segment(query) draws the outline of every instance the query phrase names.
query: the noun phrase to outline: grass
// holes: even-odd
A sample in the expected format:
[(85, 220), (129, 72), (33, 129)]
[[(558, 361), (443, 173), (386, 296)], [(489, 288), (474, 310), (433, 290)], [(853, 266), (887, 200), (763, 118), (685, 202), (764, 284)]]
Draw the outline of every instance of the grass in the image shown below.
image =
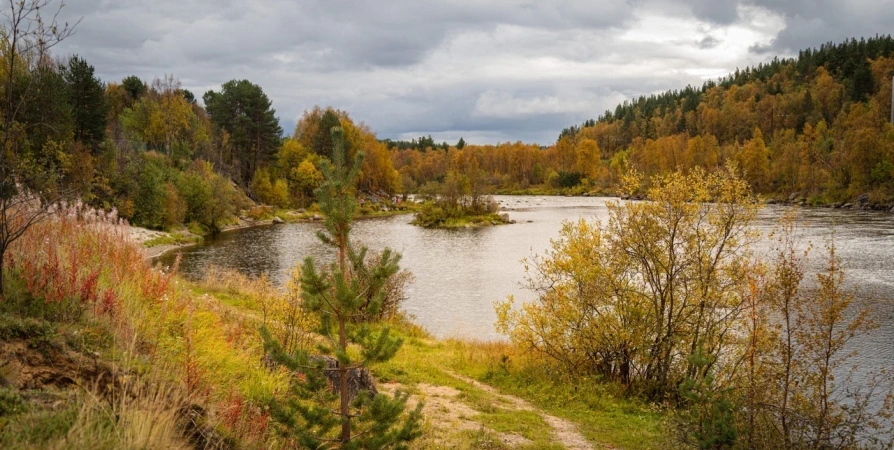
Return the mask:
[(503, 407), (494, 396), (450, 375), (450, 371), (495, 386), (503, 393), (514, 395), (529, 402), (545, 412), (575, 423), (579, 432), (592, 442), (633, 450), (662, 448), (664, 414), (657, 408), (632, 399), (624, 398), (614, 387), (589, 379), (572, 380), (558, 376), (543, 361), (520, 354), (508, 344), (496, 342), (478, 342), (453, 339), (437, 340), (411, 333), (394, 359), (374, 368), (375, 375), (384, 380), (393, 381), (409, 386), (425, 383), (453, 387), (461, 392), (460, 400), (481, 413), (474, 420), (496, 431), (517, 433), (532, 440), (538, 445), (547, 444), (543, 440), (531, 439), (547, 435), (542, 418), (529, 411), (513, 411)]
[[(266, 322), (274, 333), (290, 332), (286, 320), (301, 331), (312, 328), (306, 317), (295, 316), (296, 288), (275, 289), (266, 278), (250, 278), (235, 273), (211, 270), (204, 282), (190, 283), (149, 264), (116, 221), (101, 217), (83, 227), (82, 211), (36, 225), (12, 250), (7, 296), (0, 304), (0, 344), (28, 342), (27, 348), (49, 361), (60, 355), (114, 369), (116, 381), (102, 385), (78, 382), (60, 390), (0, 387), (0, 448), (182, 448), (185, 442), (182, 420), (186, 408), (199, 408), (204, 435), (250, 448), (275, 448), (283, 446), (268, 425), (266, 401), (286, 388), (290, 375), (281, 370), (270, 370), (263, 365), (264, 348), (257, 329)], [(549, 414), (571, 420), (590, 441), (634, 450), (653, 448), (660, 439), (661, 412), (625, 398), (599, 381), (561, 379), (540, 362), (502, 343), (434, 339), (421, 328), (402, 318), (391, 323), (406, 342), (393, 360), (372, 368), (381, 381), (398, 383), (421, 398), (425, 396), (424, 384), (448, 388), (457, 394), (449, 400), (463, 406), (462, 427), (445, 427), (437, 413), (425, 418), (424, 435), (412, 448), (559, 449), (542, 415), (505, 401), (500, 395), (457, 376), (473, 378), (521, 398)], [(19, 369), (0, 366), (0, 382), (17, 379), (6, 371)], [(294, 341), (311, 346), (314, 338), (306, 331)], [(521, 440), (507, 445), (507, 435)]]
[(165, 245), (176, 245), (201, 244), (204, 240), (201, 235), (195, 235), (191, 233), (172, 232), (168, 234), (158, 236), (154, 238), (147, 240), (143, 245), (148, 248)]
[(478, 215), (465, 215), (457, 217), (444, 217), (432, 220), (433, 219), (420, 218), (417, 214), (417, 218), (411, 223), (428, 228), (444, 228), (449, 229), (498, 225), (513, 223), (497, 213), (489, 213)]

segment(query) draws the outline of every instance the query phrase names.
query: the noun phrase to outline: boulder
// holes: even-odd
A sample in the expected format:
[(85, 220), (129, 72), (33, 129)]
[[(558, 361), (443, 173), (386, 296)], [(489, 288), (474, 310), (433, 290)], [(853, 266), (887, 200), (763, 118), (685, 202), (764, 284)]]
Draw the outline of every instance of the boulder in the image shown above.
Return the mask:
[(798, 192), (792, 192), (788, 198), (788, 202), (794, 202), (800, 195), (800, 193)]
[(282, 224), (287, 223), (283, 219), (277, 216), (274, 216), (272, 220), (272, 223), (275, 224)]
[[(371, 398), (378, 394), (374, 379), (367, 368), (353, 368), (348, 371), (348, 390), (350, 402), (362, 391), (366, 392)], [(339, 373), (336, 369), (340, 366), (337, 359), (331, 356), (320, 355), (310, 357), (311, 362), (322, 363), (325, 369), (325, 374), (330, 383), (331, 389), (338, 395), (340, 387)]]
[(857, 197), (856, 202), (861, 205), (867, 204), (869, 201), (869, 195), (868, 193), (864, 193)]
[(322, 217), (318, 214), (315, 213), (312, 217), (313, 222), (314, 221), (318, 221), (322, 220)]
[[(362, 391), (366, 392), (371, 398), (378, 394), (374, 379), (367, 368), (353, 368), (348, 371), (348, 387), (349, 399), (352, 401)], [(311, 363), (321, 366), (324, 371), (324, 375), (328, 380), (332, 391), (338, 394), (340, 389), (340, 381), (338, 369), (339, 363), (337, 359), (331, 356), (323, 355), (316, 355), (309, 358)], [(271, 369), (278, 365), (274, 358), (269, 354), (265, 354), (262, 358), (262, 363), (267, 367)]]
[(848, 202), (846, 203), (844, 203), (841, 207), (844, 209), (849, 209), (853, 207), (854, 205), (852, 203)]
[(503, 213), (499, 216), (505, 221), (509, 221), (509, 215), (507, 213)]

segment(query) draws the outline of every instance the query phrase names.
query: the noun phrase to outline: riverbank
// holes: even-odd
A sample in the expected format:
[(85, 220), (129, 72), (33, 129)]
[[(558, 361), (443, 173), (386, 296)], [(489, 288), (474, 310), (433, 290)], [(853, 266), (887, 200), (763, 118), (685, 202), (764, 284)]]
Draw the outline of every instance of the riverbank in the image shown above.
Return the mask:
[[(760, 194), (766, 204), (771, 205), (786, 205), (808, 207), (842, 209), (859, 211), (868, 210), (894, 213), (894, 200), (889, 197), (877, 198), (873, 195), (865, 193), (852, 197), (848, 200), (829, 200), (821, 196), (806, 196), (800, 192), (795, 192), (787, 195), (782, 193)], [(539, 186), (522, 189), (505, 189), (497, 190), (496, 195), (519, 196), (564, 196), (587, 197), (616, 197), (620, 195), (616, 190), (608, 189), (590, 189), (582, 187), (562, 188), (555, 188)]]
[[(244, 216), (237, 219), (237, 223), (221, 227), (216, 233), (196, 234), (184, 228), (168, 232), (143, 228), (134, 226), (130, 226), (128, 231), (130, 239), (140, 247), (147, 260), (154, 260), (169, 253), (204, 244), (208, 238), (218, 234), (258, 227), (264, 227), (289, 223), (300, 223), (321, 222), (324, 218), (317, 212), (302, 210), (285, 210), (270, 214), (271, 218), (253, 219)], [(358, 220), (408, 214), (412, 214), (414, 210), (409, 208), (401, 209), (369, 210), (361, 210), (357, 218)]]
[[(299, 343), (312, 348), (316, 338), (307, 331), (311, 326), (294, 316), (295, 292), (273, 287), (265, 278), (250, 278), (235, 272), (219, 272), (195, 283), (153, 267), (143, 258), (130, 233), (150, 240), (159, 233), (128, 229), (126, 237), (118, 225), (80, 226), (40, 223), (22, 243), (27, 247), (49, 245), (58, 250), (56, 260), (33, 259), (31, 266), (20, 262), (41, 252), (16, 253), (7, 297), (0, 307), (0, 448), (287, 448), (287, 444), (275, 431), (265, 406), (272, 396), (285, 392), (292, 374), (264, 365), (265, 350), (258, 330), (262, 324), (280, 334), (294, 329)], [(439, 339), (400, 316), (387, 323), (405, 342), (393, 360), (372, 367), (372, 373), (381, 392), (409, 391), (411, 404), (425, 403), (424, 435), (410, 446), (414, 449), (455, 448), (525, 449), (660, 448), (663, 413), (656, 408), (623, 398), (614, 387), (588, 379), (557, 378), (542, 361), (506, 344), (456, 339)], [(29, 282), (56, 263), (61, 270), (48, 292)], [(81, 275), (72, 280), (67, 275), (74, 266)], [(61, 301), (48, 298), (62, 288)]]

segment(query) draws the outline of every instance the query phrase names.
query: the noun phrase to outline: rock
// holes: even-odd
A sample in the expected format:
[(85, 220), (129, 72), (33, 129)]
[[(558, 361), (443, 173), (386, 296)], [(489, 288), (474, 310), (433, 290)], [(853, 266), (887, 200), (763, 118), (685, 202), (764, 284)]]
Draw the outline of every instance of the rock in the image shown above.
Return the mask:
[(314, 221), (318, 221), (322, 220), (322, 217), (318, 214), (315, 213), (312, 217), (313, 222)]
[(853, 207), (854, 205), (852, 203), (848, 202), (846, 203), (844, 203), (841, 207), (844, 209), (849, 209)]
[[(367, 368), (353, 368), (348, 371), (348, 387), (349, 399), (352, 401), (360, 392), (365, 391), (371, 399), (378, 394), (374, 379)], [(316, 355), (309, 358), (310, 362), (319, 367), (324, 371), (324, 375), (328, 380), (331, 388), (333, 392), (338, 393), (340, 388), (339, 372), (335, 369), (339, 368), (339, 363), (337, 359), (331, 356), (321, 355)], [(271, 355), (265, 354), (261, 362), (267, 367), (271, 369), (278, 365)]]
[(275, 224), (282, 224), (286, 223), (283, 219), (277, 216), (274, 216), (272, 220), (272, 223)]
[[(348, 371), (348, 387), (349, 399), (352, 401), (361, 391), (365, 391), (371, 399), (378, 393), (375, 382), (368, 369), (364, 368), (355, 368)], [(310, 358), (311, 362), (321, 363), (325, 369), (325, 374), (330, 383), (333, 392), (339, 393), (339, 375), (338, 371), (330, 369), (338, 369), (339, 363), (336, 358), (329, 356), (314, 356)]]
[(793, 202), (800, 196), (800, 192), (792, 192), (788, 198), (788, 202)]
[(869, 202), (869, 195), (868, 193), (864, 193), (857, 197), (856, 202), (861, 205), (863, 205)]
[(507, 213), (503, 213), (499, 216), (505, 221), (509, 221), (509, 215)]

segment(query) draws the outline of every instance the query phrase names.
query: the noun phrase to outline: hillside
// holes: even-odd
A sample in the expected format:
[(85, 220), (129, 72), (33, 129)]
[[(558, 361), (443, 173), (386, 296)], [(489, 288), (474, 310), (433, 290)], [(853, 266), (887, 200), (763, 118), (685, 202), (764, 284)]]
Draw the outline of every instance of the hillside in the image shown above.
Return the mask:
[(887, 205), (894, 199), (894, 135), (888, 122), (891, 109), (891, 79), (894, 74), (894, 40), (889, 36), (877, 36), (872, 38), (825, 44), (818, 49), (804, 49), (796, 58), (779, 59), (735, 72), (718, 80), (625, 102), (595, 119), (563, 130), (556, 146), (580, 148), (592, 140), (599, 146), (603, 161), (614, 160), (616, 165), (632, 167), (648, 175), (668, 173), (676, 168), (719, 167), (726, 160), (736, 161), (759, 192), (784, 197), (796, 192), (813, 203), (831, 203), (848, 201), (868, 192), (870, 202)]
[(894, 74), (894, 39), (887, 35), (802, 50), (797, 58), (779, 59), (740, 70), (718, 80), (628, 101), (594, 119), (564, 129), (554, 145), (543, 147), (520, 142), (492, 145), (438, 144), (425, 136), (413, 141), (389, 142), (394, 167), (400, 173), (402, 188), (409, 192), (437, 192), (452, 175), (469, 186), (468, 192), (551, 194), (616, 194), (620, 175), (632, 168), (647, 176), (667, 174), (679, 168), (687, 170), (697, 166), (713, 171), (734, 161), (758, 193), (771, 198), (801, 200), (809, 204), (830, 205), (852, 202), (865, 207), (890, 208), (894, 202), (894, 131), (888, 123), (891, 106), (891, 79)]

